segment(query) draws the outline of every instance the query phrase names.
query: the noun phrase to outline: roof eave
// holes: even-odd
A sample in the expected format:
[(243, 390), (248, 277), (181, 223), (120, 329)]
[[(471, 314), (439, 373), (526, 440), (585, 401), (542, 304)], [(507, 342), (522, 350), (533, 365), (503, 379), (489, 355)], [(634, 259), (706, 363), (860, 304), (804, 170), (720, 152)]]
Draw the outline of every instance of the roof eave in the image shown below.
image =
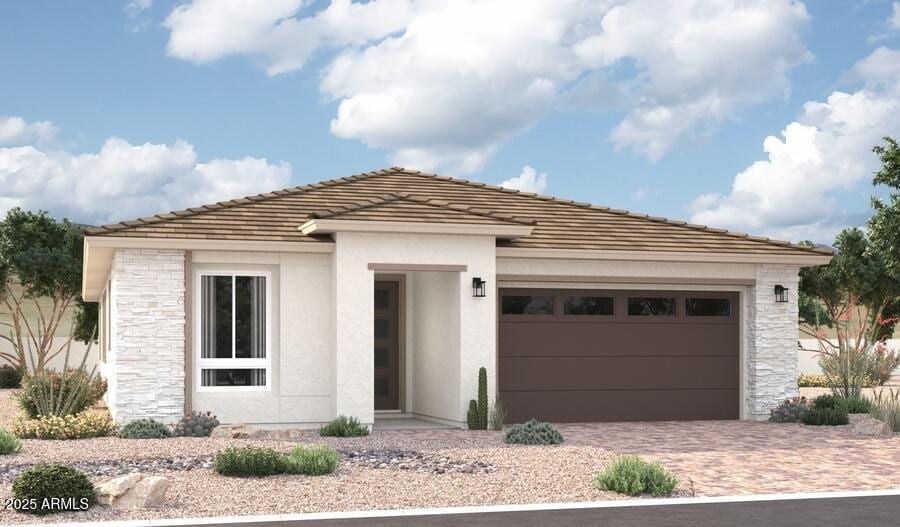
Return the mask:
[(621, 250), (554, 249), (515, 247), (497, 247), (497, 257), (539, 258), (546, 259), (571, 259), (639, 261), (686, 262), (775, 264), (797, 265), (802, 267), (828, 264), (832, 260), (833, 255), (786, 248), (783, 252), (760, 253), (750, 252), (717, 252), (713, 251), (693, 252), (669, 251)]
[(512, 239), (530, 235), (534, 229), (533, 225), (510, 224), (483, 224), (461, 223), (374, 221), (327, 219), (316, 218), (306, 222), (298, 228), (304, 234), (330, 234), (338, 232), (402, 233), (468, 235), (477, 235), (494, 236), (501, 239)]

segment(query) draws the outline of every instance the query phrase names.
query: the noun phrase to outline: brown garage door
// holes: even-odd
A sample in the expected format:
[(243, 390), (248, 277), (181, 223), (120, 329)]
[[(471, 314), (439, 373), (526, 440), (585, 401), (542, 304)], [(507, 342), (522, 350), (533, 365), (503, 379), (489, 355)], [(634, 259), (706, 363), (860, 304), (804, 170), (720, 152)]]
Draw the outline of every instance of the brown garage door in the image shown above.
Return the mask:
[(531, 418), (562, 422), (717, 419), (739, 418), (739, 305), (737, 292), (722, 292), (501, 289), (499, 333), (499, 392), (508, 410), (508, 423), (521, 422)]

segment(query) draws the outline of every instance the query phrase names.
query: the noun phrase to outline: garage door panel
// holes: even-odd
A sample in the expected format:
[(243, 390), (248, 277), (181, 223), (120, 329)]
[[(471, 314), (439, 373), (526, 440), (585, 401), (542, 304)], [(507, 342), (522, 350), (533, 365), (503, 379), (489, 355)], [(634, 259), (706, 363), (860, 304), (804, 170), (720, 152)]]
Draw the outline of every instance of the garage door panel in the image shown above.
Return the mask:
[(643, 389), (733, 389), (738, 383), (738, 363), (736, 357), (501, 357), (499, 364), (500, 371), (499, 386), (500, 391), (578, 390)]
[(574, 355), (585, 356), (682, 355), (688, 352), (692, 355), (739, 355), (736, 343), (738, 336), (738, 324), (668, 323), (659, 324), (645, 323), (593, 323), (537, 322), (501, 322), (499, 332), (501, 345), (500, 356), (547, 356)]
[(719, 390), (646, 390), (503, 392), (501, 398), (508, 409), (507, 423), (520, 423), (532, 418), (558, 422), (691, 420), (721, 420), (738, 418), (738, 389), (723, 389)]

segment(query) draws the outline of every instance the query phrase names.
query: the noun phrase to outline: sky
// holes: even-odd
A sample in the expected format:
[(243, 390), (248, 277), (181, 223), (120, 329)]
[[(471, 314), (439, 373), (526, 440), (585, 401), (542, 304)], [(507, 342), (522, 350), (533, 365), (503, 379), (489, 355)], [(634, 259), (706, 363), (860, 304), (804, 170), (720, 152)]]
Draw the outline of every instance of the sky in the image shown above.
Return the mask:
[(368, 2), (289, 0), (143, 0), (63, 2), (0, 2), (0, 213), (16, 206), (90, 224), (115, 222), (396, 165), (787, 240), (830, 243), (840, 228), (865, 225), (877, 159), (870, 150), (886, 136), (900, 137), (900, 1), (685, 0), (666, 2), (646, 0), (372, 0)]

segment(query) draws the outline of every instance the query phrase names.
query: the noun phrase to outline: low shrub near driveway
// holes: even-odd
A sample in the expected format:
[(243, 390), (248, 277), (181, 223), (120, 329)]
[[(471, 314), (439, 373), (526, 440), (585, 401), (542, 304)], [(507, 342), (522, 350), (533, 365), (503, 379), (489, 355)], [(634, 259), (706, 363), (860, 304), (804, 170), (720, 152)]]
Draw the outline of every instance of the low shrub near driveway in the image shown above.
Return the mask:
[(217, 453), (214, 459), (213, 467), (216, 472), (225, 476), (248, 477), (261, 477), (284, 473), (286, 469), (286, 457), (273, 449), (251, 446), (243, 447), (230, 447)]
[(12, 484), (13, 508), (21, 512), (38, 515), (44, 515), (71, 510), (85, 510), (97, 502), (94, 488), (88, 476), (79, 470), (59, 464), (44, 465), (40, 464), (28, 469), (19, 475)]
[(538, 445), (558, 445), (565, 441), (563, 437), (549, 422), (542, 422), (532, 419), (525, 423), (513, 426), (507, 433), (505, 437), (505, 442), (511, 444)]
[(804, 415), (810, 411), (810, 406), (804, 396), (799, 398), (787, 399), (776, 407), (770, 410), (770, 414), (769, 421), (779, 423), (794, 423), (802, 421)]
[(869, 399), (861, 396), (855, 396), (844, 399), (843, 403), (848, 413), (853, 414), (864, 414), (869, 413), (873, 402)]
[(320, 436), (337, 437), (356, 437), (367, 436), (369, 432), (368, 428), (360, 423), (356, 417), (349, 417), (341, 415), (336, 418), (324, 426), (319, 430)]
[(317, 445), (313, 446), (296, 446), (286, 460), (286, 473), (314, 476), (329, 474), (335, 471), (340, 463), (340, 455), (333, 449), (324, 445)]
[(172, 433), (167, 425), (152, 419), (138, 419), (127, 424), (120, 429), (117, 435), (121, 438), (130, 439), (155, 439), (171, 437)]
[(12, 431), (18, 438), (30, 439), (69, 440), (108, 436), (116, 431), (116, 424), (109, 416), (98, 412), (86, 411), (75, 415), (57, 416), (42, 416), (36, 419), (25, 419), (20, 416), (13, 422)]
[(870, 409), (870, 414), (872, 417), (888, 424), (894, 432), (900, 432), (900, 392), (895, 392), (892, 388), (887, 396), (882, 391), (876, 395)]
[(602, 490), (606, 490), (634, 496), (648, 494), (655, 497), (670, 495), (677, 485), (677, 478), (669, 472), (658, 462), (648, 462), (636, 455), (620, 456), (602, 472), (595, 477), (595, 484)]
[(5, 429), (0, 428), (0, 455), (9, 455), (21, 451), (21, 441), (16, 436)]
[(849, 423), (849, 417), (847, 409), (847, 403), (845, 399), (831, 395), (822, 395), (814, 399), (811, 409), (802, 416), (802, 422), (807, 425), (816, 426), (830, 426), (845, 425)]

